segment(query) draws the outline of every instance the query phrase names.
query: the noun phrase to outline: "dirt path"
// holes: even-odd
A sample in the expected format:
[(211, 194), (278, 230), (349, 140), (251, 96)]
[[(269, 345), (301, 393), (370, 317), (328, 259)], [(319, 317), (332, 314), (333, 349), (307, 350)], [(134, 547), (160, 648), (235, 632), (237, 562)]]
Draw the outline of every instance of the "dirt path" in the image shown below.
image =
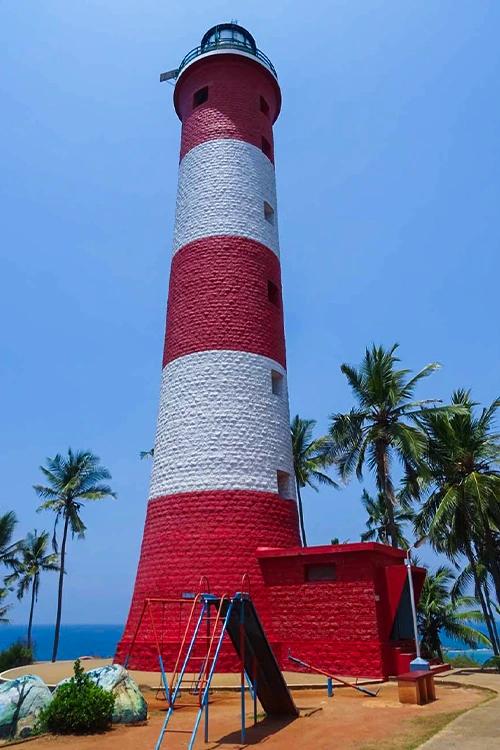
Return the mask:
[(468, 674), (461, 671), (448, 676), (444, 680), (458, 680), (463, 684), (475, 685), (497, 691), (497, 697), (460, 716), (432, 738), (421, 746), (421, 750), (454, 750), (458, 747), (462, 750), (498, 750), (500, 746), (500, 674), (488, 674), (476, 673)]
[[(415, 746), (415, 740), (424, 741), (432, 731), (436, 731), (460, 711), (467, 710), (485, 699), (482, 691), (448, 685), (438, 689), (438, 701), (427, 706), (409, 706), (398, 703), (396, 684), (390, 683), (383, 686), (378, 698), (369, 698), (348, 689), (337, 690), (334, 699), (328, 699), (325, 690), (295, 691), (294, 696), (297, 705), (301, 710), (301, 718), (286, 724), (261, 718), (256, 727), (249, 726), (245, 747), (262, 744), (268, 750), (298, 750), (303, 747), (318, 750), (330, 750), (334, 747), (340, 747), (344, 750), (401, 750)], [(164, 716), (159, 704), (150, 700), (150, 720), (146, 726), (134, 727), (117, 727), (104, 735), (80, 737), (44, 737), (29, 743), (29, 750), (150, 750), (154, 747)], [(203, 741), (203, 726), (200, 727), (196, 748), (235, 750), (240, 747), (239, 716), (239, 695), (230, 693), (214, 694), (210, 709), (210, 743), (206, 746)], [(186, 748), (196, 712), (195, 706), (186, 706), (176, 711), (166, 737), (165, 750), (179, 750)], [(252, 724), (250, 714), (247, 723)]]

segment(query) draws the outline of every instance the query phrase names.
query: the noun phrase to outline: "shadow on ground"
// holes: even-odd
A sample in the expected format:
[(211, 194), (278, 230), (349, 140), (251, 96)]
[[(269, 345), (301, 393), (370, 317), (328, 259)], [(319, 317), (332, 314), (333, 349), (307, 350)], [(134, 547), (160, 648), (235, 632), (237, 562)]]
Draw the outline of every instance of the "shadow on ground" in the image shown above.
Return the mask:
[[(296, 719), (292, 718), (288, 718), (281, 720), (265, 718), (254, 725), (247, 726), (244, 745), (250, 745), (257, 744), (277, 733)], [(212, 740), (212, 748), (222, 747), (225, 745), (238, 745), (241, 741), (241, 731), (239, 730), (227, 734), (217, 740)]]

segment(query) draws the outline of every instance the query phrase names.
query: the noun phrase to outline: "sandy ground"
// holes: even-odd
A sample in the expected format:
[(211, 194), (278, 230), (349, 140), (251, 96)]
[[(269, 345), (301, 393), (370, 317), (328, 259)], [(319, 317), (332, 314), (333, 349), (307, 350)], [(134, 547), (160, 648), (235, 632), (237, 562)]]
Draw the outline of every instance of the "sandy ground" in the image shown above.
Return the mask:
[[(38, 662), (34, 664), (9, 670), (0, 675), (1, 679), (12, 679), (27, 674), (35, 674), (42, 678), (49, 686), (55, 685), (63, 679), (73, 675), (73, 660), (69, 661), (45, 662)], [(287, 683), (291, 688), (301, 686), (322, 688), (326, 683), (326, 679), (319, 675), (294, 672), (284, 672)], [(130, 671), (130, 674), (140, 686), (155, 688), (160, 687), (160, 676), (159, 672)], [(240, 683), (240, 673), (215, 673), (213, 682), (214, 687), (227, 688), (238, 688)], [(80, 662), (86, 671), (111, 664), (112, 659), (90, 659)], [(371, 681), (367, 679), (358, 679), (358, 684), (364, 684)], [(355, 682), (355, 678), (346, 677), (344, 679)], [(187, 673), (187, 678), (191, 677)]]
[[(252, 726), (250, 700), (247, 704), (249, 726), (245, 745), (240, 745), (240, 721), (239, 698), (238, 694), (214, 692), (210, 706), (210, 742), (206, 746), (203, 740), (203, 724), (200, 729), (195, 748), (221, 748), (228, 750), (255, 745), (263, 744), (267, 750), (294, 750), (298, 748), (313, 748), (317, 750), (332, 750), (335, 746), (347, 750), (401, 750), (415, 747), (457, 714), (478, 704), (489, 695), (475, 688), (458, 687), (451, 684), (438, 685), (438, 700), (426, 706), (408, 706), (398, 703), (397, 686), (393, 683), (385, 683), (377, 698), (370, 698), (349, 689), (337, 690), (334, 698), (328, 700), (325, 690), (303, 690), (294, 692), (294, 699), (301, 712), (301, 717), (288, 723), (273, 721), (260, 716), (257, 726)], [(42, 737), (29, 743), (30, 750), (149, 750), (154, 747), (164, 716), (164, 705), (149, 694), (150, 718), (146, 726), (130, 727), (116, 727), (106, 734), (80, 737)], [(163, 746), (168, 750), (179, 750), (187, 746), (197, 707), (192, 696), (184, 696), (171, 721)]]

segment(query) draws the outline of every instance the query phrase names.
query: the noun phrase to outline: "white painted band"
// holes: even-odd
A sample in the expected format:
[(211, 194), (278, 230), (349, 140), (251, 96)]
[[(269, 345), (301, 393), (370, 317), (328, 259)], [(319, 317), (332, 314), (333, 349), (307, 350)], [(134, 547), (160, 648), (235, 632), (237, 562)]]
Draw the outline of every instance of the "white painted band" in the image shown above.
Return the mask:
[[(221, 235), (246, 237), (262, 243), (279, 256), (279, 247), (274, 166), (259, 148), (242, 140), (228, 139), (219, 139), (204, 142), (189, 150), (180, 163), (173, 247), (173, 253), (188, 243), (203, 237)], [(266, 201), (274, 211), (271, 222), (266, 218), (264, 207)]]
[[(289, 477), (280, 493), (289, 498), (295, 498), (286, 372), (278, 363), (264, 356), (238, 351), (214, 350), (194, 353), (176, 359), (164, 366), (150, 492), (150, 500), (161, 495), (202, 490), (234, 489), (278, 492), (277, 471), (285, 472)], [(278, 394), (273, 393), (272, 371), (283, 376)]]

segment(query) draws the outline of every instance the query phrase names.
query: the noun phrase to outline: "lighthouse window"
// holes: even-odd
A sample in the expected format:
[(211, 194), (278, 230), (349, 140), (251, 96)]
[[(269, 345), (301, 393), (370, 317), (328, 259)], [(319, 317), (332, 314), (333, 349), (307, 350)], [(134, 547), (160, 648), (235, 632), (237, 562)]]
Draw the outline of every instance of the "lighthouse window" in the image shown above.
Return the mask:
[(193, 98), (193, 108), (196, 108), (208, 100), (208, 86), (198, 90), (194, 93)]
[(311, 582), (332, 581), (336, 580), (336, 566), (333, 564), (311, 564), (305, 566), (305, 582)]
[(274, 225), (274, 215), (275, 213), (273, 207), (266, 201), (264, 201), (264, 216), (266, 220), (267, 221), (271, 224)]
[(290, 499), (289, 485), (290, 475), (286, 472), (278, 470), (277, 473), (277, 484), (278, 492), (279, 496), (285, 499)]
[(265, 99), (264, 97), (260, 96), (260, 111), (266, 115), (267, 116), (269, 116), (269, 105)]
[(272, 393), (276, 395), (281, 396), (283, 391), (283, 376), (279, 371), (271, 370), (271, 381)]
[(278, 307), (280, 302), (279, 297), (279, 291), (277, 286), (272, 281), (268, 280), (268, 298), (271, 303)]
[(264, 137), (262, 137), (261, 145), (263, 153), (264, 153), (270, 160), (272, 156), (272, 152), (271, 145), (268, 140)]

